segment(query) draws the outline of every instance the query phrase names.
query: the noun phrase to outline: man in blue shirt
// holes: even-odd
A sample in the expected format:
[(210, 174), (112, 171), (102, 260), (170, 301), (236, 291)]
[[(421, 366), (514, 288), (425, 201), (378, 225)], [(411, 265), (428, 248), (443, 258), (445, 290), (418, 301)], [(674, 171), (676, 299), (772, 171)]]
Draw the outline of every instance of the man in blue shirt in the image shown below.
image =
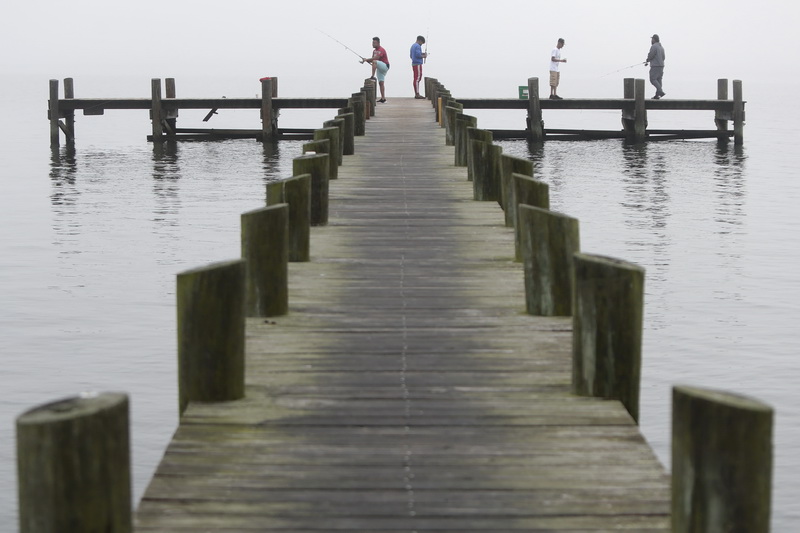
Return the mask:
[(419, 84), (422, 78), (422, 66), (427, 55), (427, 53), (422, 51), (421, 45), (425, 43), (425, 39), (423, 36), (419, 35), (410, 50), (410, 56), (412, 61), (413, 79), (413, 87), (416, 99), (424, 99), (424, 96), (420, 95), (419, 90)]

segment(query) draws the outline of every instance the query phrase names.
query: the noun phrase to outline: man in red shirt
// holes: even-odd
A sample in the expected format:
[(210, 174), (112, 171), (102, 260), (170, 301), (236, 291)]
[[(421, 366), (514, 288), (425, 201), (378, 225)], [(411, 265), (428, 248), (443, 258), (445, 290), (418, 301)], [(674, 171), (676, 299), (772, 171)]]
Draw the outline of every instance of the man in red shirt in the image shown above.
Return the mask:
[(381, 95), (379, 103), (385, 103), (385, 88), (384, 84), (385, 76), (390, 66), (388, 60), (388, 56), (385, 49), (380, 44), (380, 37), (373, 37), (372, 43), (373, 49), (373, 54), (371, 58), (366, 58), (362, 60), (362, 64), (365, 61), (372, 65), (372, 79), (376, 79), (376, 73)]

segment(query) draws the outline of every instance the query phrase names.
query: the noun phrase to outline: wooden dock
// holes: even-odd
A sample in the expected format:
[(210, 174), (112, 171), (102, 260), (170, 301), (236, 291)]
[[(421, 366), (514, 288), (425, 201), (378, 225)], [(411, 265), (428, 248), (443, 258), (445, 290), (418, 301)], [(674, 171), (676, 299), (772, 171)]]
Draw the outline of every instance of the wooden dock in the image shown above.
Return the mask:
[[(541, 99), (539, 91), (539, 78), (529, 78), (527, 87), (520, 86), (520, 99), (474, 98), (458, 98), (457, 102), (463, 110), (482, 109), (527, 110), (526, 128), (513, 130), (491, 130), (495, 139), (527, 139), (534, 142), (541, 142), (545, 140), (588, 140), (617, 138), (636, 143), (659, 140), (714, 138), (727, 142), (731, 137), (737, 145), (743, 144), (743, 132), (745, 120), (745, 101), (743, 97), (742, 80), (732, 80), (733, 99), (729, 98), (729, 79), (717, 79), (717, 99), (647, 99), (645, 95), (645, 80), (629, 78), (623, 79), (623, 98), (597, 98)], [(546, 128), (542, 110), (621, 110), (622, 130), (599, 130)], [(698, 130), (674, 129), (648, 129), (648, 111), (713, 111), (714, 129)], [(436, 87), (436, 79), (427, 79), (428, 87)]]
[[(588, 140), (617, 138), (636, 143), (660, 140), (715, 138), (726, 142), (732, 138), (737, 145), (743, 144), (745, 109), (741, 80), (732, 80), (733, 98), (729, 98), (729, 79), (717, 79), (717, 99), (666, 99), (654, 100), (645, 98), (645, 80), (629, 78), (623, 80), (623, 98), (575, 98), (559, 100), (541, 99), (539, 95), (539, 78), (529, 78), (525, 95), (519, 99), (498, 98), (458, 98), (462, 110), (478, 109), (526, 110), (526, 116), (520, 116), (520, 129), (491, 130), (495, 139), (526, 139), (536, 143), (548, 140)], [(185, 140), (214, 140), (226, 138), (251, 138), (259, 140), (311, 139), (313, 130), (305, 128), (282, 128), (277, 125), (281, 109), (338, 109), (352, 104), (348, 98), (278, 98), (278, 78), (261, 78), (261, 98), (178, 98), (174, 78), (165, 79), (166, 93), (162, 96), (162, 79), (151, 79), (151, 96), (144, 98), (76, 98), (72, 77), (64, 79), (64, 95), (59, 97), (59, 80), (50, 80), (48, 108), (51, 147), (59, 146), (61, 133), (70, 144), (75, 141), (75, 113), (80, 110), (85, 115), (103, 115), (106, 110), (149, 110), (153, 132), (147, 139), (154, 142)], [(546, 128), (542, 110), (550, 111), (583, 110), (617, 110), (621, 111), (622, 129), (606, 129), (602, 130)], [(240, 129), (209, 128), (204, 126), (178, 127), (177, 120), (181, 110), (203, 110), (209, 110), (202, 122), (207, 123), (220, 109), (260, 110), (260, 128)], [(713, 111), (714, 129), (648, 129), (648, 111)], [(426, 96), (433, 97), (431, 89), (439, 83), (434, 78), (425, 78)], [(366, 100), (375, 103), (374, 89), (368, 79), (361, 91), (372, 91)]]
[[(147, 139), (155, 142), (183, 140), (214, 140), (226, 138), (252, 138), (260, 140), (299, 139), (311, 139), (312, 130), (304, 128), (278, 128), (278, 117), (282, 109), (334, 109), (348, 106), (348, 98), (278, 98), (278, 77), (260, 79), (261, 98), (177, 98), (175, 78), (165, 79), (166, 93), (162, 95), (162, 80), (157, 78), (151, 80), (151, 93), (150, 97), (126, 98), (76, 98), (73, 78), (64, 78), (63, 99), (59, 95), (59, 80), (51, 79), (49, 85), (48, 116), (50, 123), (51, 147), (59, 146), (62, 132), (68, 143), (75, 143), (75, 112), (79, 111), (88, 116), (105, 114), (105, 110), (148, 110), (153, 132)], [(209, 110), (202, 122), (208, 122), (221, 109), (247, 109), (260, 111), (260, 129), (227, 129), (199, 127), (187, 128), (177, 128), (177, 120), (181, 110)]]
[(465, 168), (453, 166), (453, 153), (428, 101), (394, 98), (379, 107), (330, 186), (329, 224), (311, 229), (311, 262), (289, 263), (289, 314), (281, 317), (246, 319), (246, 398), (232, 403), (190, 403), (135, 514), (135, 527), (138, 532), (327, 531), (670, 531), (670, 479), (621, 402), (576, 396), (571, 393), (571, 319), (526, 315), (522, 265), (514, 260), (514, 236), (496, 202), (474, 202)]

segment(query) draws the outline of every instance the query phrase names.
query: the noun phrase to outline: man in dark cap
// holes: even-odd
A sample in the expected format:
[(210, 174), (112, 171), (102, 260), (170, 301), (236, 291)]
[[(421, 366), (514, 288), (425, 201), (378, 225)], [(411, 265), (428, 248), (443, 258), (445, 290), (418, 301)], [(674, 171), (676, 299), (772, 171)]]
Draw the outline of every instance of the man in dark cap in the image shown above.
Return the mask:
[(385, 94), (385, 77), (390, 67), (387, 53), (380, 43), (380, 38), (376, 36), (372, 39), (373, 53), (371, 58), (362, 58), (361, 63), (367, 62), (372, 65), (372, 75), (371, 79), (376, 79), (376, 74), (381, 97), (377, 102), (386, 103)]
[(648, 53), (647, 58), (644, 64), (646, 66), (650, 65), (649, 77), (652, 85), (657, 89), (653, 99), (659, 99), (665, 95), (662, 86), (662, 82), (665, 58), (665, 52), (658, 35), (654, 34), (651, 38), (651, 46)]

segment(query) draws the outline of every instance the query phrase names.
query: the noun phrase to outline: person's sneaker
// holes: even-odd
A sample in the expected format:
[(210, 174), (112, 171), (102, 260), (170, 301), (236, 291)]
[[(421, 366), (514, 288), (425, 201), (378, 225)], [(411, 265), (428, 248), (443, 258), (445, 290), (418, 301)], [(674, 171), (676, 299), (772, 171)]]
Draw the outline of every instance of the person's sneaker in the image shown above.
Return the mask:
[(421, 95), (418, 94), (413, 98), (418, 99), (425, 99), (425, 97)]
[(373, 76), (368, 79), (372, 80), (376, 80), (376, 77)]
[(563, 98), (557, 95), (555, 95), (555, 99), (559, 100), (563, 99)]
[(657, 94), (651, 99), (657, 100), (661, 98), (661, 96)]
[(552, 93), (549, 97), (549, 99), (554, 99), (552, 100), (559, 98), (555, 95), (552, 95)]
[(665, 95), (664, 91), (663, 93), (662, 91), (659, 96), (662, 97), (666, 96)]
[(385, 103), (386, 101), (386, 99), (382, 99), (384, 98), (380, 99), (377, 101), (380, 103)]

